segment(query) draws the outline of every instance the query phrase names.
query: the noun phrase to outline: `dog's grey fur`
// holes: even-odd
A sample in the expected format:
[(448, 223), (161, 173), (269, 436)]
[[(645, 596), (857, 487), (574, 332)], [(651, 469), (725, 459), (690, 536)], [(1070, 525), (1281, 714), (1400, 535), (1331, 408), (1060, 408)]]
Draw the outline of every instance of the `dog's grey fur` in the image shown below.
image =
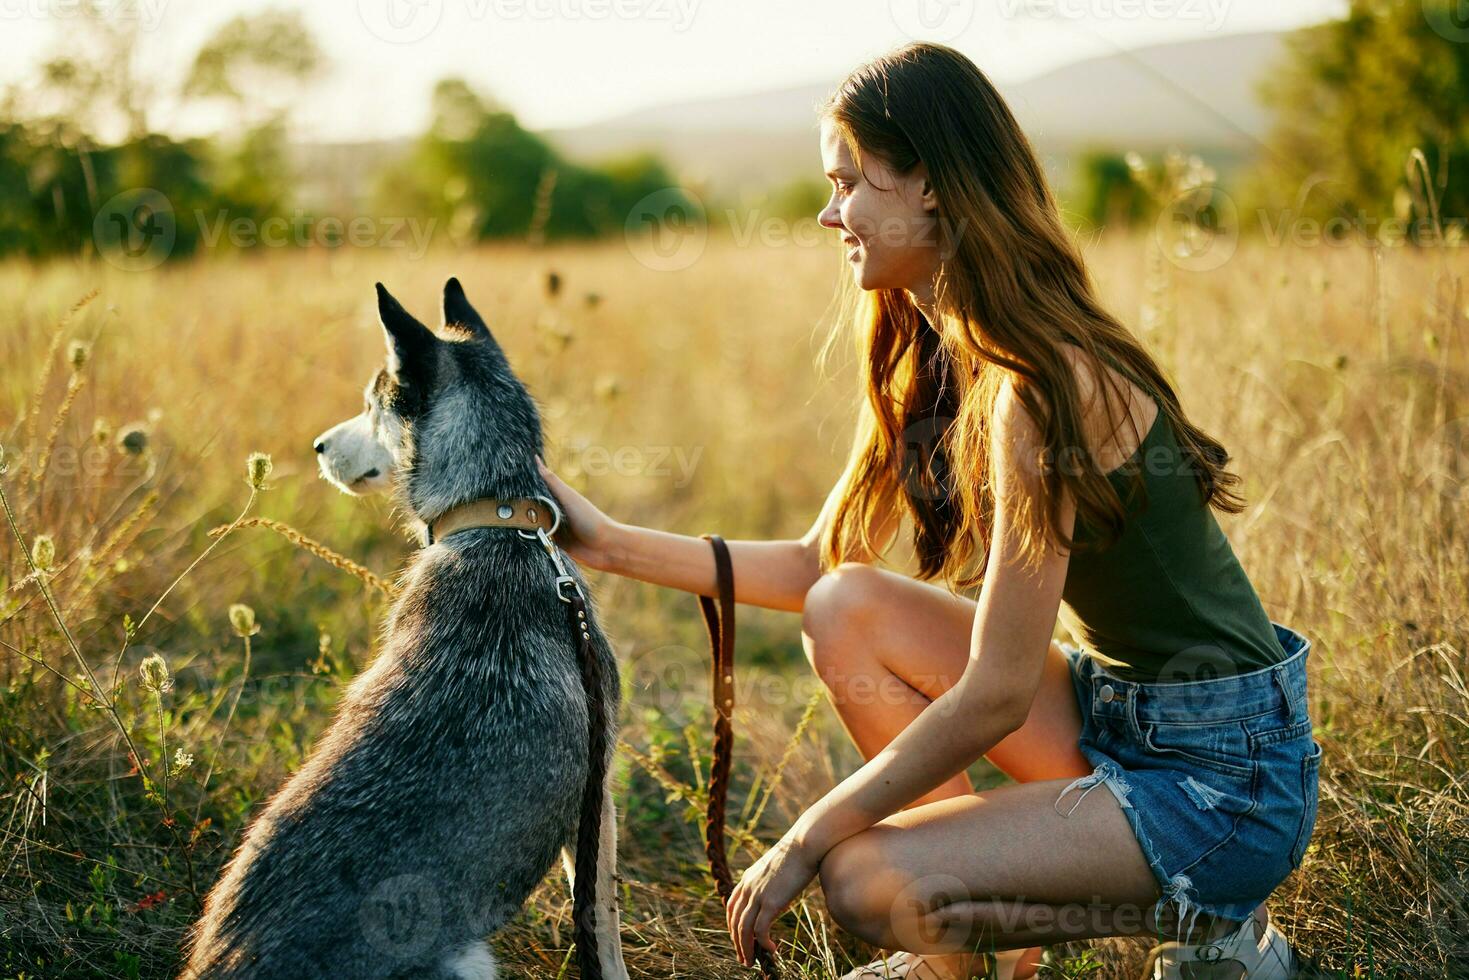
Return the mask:
[[(302, 766), (252, 822), (191, 934), (185, 977), (351, 980), (494, 978), (496, 970), (485, 939), (510, 920), (561, 854), (571, 875), (579, 810), (588, 774), (588, 708), (566, 605), (558, 598), (552, 561), (540, 543), (508, 528), (471, 528), (424, 547), (412, 561), (386, 623), (381, 655), (347, 690), (339, 712)], [(379, 310), (388, 343), (388, 364), (372, 379), (365, 413), (326, 432), (316, 443), (323, 475), (350, 493), (395, 487), (426, 540), (426, 526), (453, 506), (483, 497), (551, 495), (532, 458), (543, 450), (539, 412), (486, 326), (452, 278), (445, 288), (443, 338), (417, 322), (379, 285)], [(599, 961), (606, 980), (625, 979), (614, 902), (615, 814), (610, 793), (604, 799), (597, 887)], [(620, 694), (617, 663), (587, 595), (608, 723), (607, 746), (614, 746)], [(564, 560), (585, 593), (585, 583), (574, 563)]]

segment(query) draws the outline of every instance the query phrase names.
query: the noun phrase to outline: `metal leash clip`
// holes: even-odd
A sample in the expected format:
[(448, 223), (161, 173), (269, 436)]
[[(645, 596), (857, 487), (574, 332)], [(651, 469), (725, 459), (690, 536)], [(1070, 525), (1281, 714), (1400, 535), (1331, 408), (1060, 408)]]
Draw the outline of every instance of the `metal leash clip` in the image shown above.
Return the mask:
[(533, 534), (518, 528), (517, 533), (528, 538), (538, 538), (551, 558), (557, 572), (556, 583), (558, 597), (564, 602), (570, 603), (573, 599), (564, 592), (564, 587), (570, 585), (574, 592), (585, 602), (585, 596), (575, 578), (571, 576), (562, 560), (560, 551), (551, 538), (562, 522), (562, 515), (559, 507), (554, 500), (543, 495), (533, 495), (533, 499), (543, 501), (549, 508), (553, 516), (553, 525), (549, 532), (543, 527), (538, 527)]

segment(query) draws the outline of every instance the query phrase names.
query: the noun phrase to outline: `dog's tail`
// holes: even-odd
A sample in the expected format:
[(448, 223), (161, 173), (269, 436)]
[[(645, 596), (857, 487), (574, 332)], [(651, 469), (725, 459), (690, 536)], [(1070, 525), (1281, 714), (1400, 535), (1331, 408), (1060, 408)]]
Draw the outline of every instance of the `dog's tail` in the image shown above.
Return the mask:
[(580, 813), (573, 892), (573, 915), (575, 939), (582, 980), (602, 980), (596, 933), (596, 896), (604, 790), (608, 764), (608, 724), (606, 699), (602, 695), (603, 679), (599, 661), (590, 636), (591, 626), (584, 601), (578, 590), (573, 589), (570, 604), (589, 716), (589, 738), (588, 777), (585, 785)]

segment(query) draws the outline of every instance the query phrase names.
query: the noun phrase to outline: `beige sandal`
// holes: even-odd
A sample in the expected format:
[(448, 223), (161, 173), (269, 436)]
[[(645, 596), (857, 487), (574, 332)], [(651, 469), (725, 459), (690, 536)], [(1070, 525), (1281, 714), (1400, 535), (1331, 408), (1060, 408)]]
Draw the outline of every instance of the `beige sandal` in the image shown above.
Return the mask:
[(1193, 977), (1210, 975), (1201, 971), (1200, 964), (1237, 964), (1242, 967), (1244, 980), (1287, 980), (1301, 976), (1305, 965), (1284, 936), (1267, 920), (1263, 933), (1257, 939), (1254, 930), (1257, 919), (1250, 915), (1234, 932), (1207, 943), (1187, 944), (1171, 941), (1160, 944), (1150, 951), (1144, 965), (1143, 980), (1188, 980)]
[[(952, 976), (942, 974), (923, 957), (906, 951), (900, 951), (884, 960), (878, 960), (850, 972), (840, 980), (955, 980)], [(987, 980), (1013, 980), (1017, 964), (1028, 950), (1023, 948), (983, 954), (986, 958), (986, 963), (994, 963), (982, 976)]]

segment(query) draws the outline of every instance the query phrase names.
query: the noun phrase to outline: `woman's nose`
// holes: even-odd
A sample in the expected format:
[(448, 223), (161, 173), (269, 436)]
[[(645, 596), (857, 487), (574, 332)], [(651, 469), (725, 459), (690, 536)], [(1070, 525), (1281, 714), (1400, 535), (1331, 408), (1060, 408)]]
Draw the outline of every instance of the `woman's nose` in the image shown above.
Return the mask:
[(818, 221), (821, 226), (834, 229), (843, 227), (840, 215), (840, 211), (833, 196), (818, 215)]

